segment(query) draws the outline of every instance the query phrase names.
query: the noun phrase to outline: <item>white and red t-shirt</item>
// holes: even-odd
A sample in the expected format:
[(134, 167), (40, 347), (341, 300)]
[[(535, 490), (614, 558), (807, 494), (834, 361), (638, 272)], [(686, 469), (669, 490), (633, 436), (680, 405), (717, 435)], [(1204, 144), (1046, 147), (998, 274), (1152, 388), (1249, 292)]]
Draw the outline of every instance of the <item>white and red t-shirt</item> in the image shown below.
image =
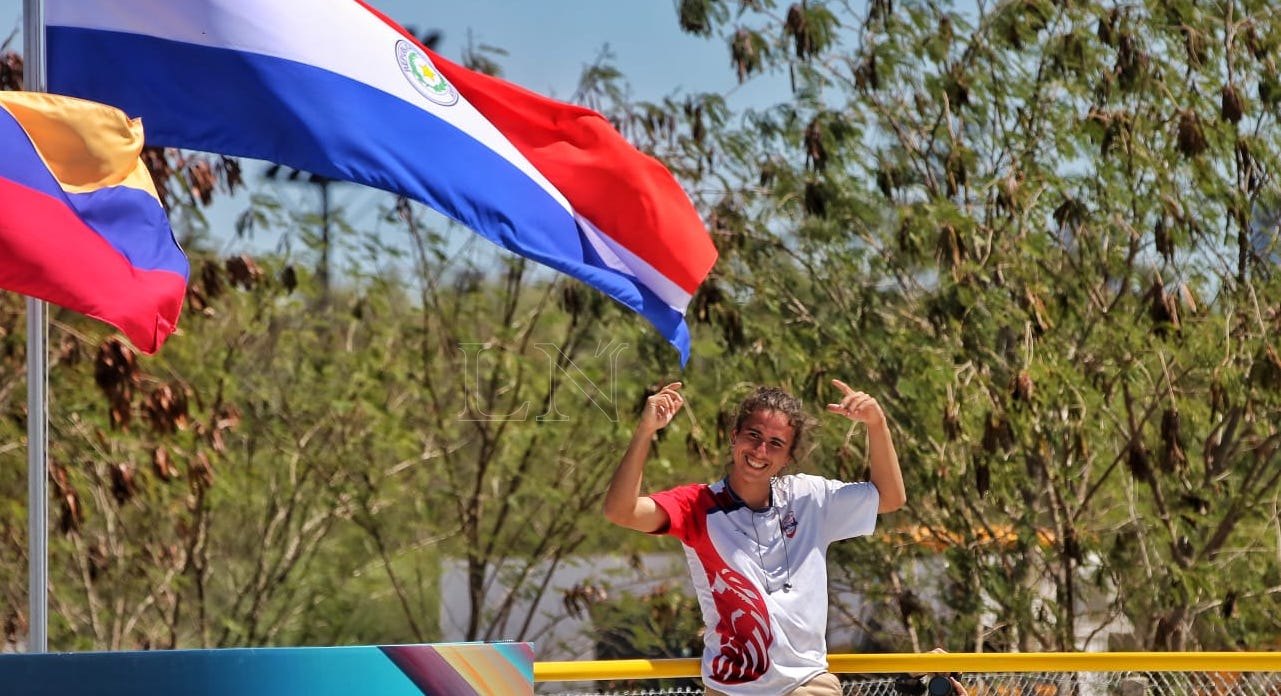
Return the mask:
[(649, 496), (669, 514), (670, 525), (661, 532), (681, 539), (706, 627), (701, 672), (706, 685), (729, 695), (785, 694), (827, 669), (826, 631), (828, 606), (826, 549), (832, 542), (873, 532), (880, 495), (872, 483), (849, 483), (801, 474), (779, 477), (773, 484), (771, 506), (762, 512), (749, 509), (731, 490), (724, 479), (711, 484), (689, 484)]

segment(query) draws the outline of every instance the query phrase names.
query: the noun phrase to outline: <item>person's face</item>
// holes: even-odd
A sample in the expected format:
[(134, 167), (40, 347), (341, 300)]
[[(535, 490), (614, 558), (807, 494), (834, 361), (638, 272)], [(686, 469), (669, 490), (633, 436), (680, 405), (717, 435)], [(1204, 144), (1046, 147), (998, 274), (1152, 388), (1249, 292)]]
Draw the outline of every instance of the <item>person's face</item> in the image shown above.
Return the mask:
[(732, 442), (732, 472), (744, 482), (768, 480), (779, 473), (790, 461), (795, 433), (785, 414), (776, 411), (760, 410), (748, 415), (738, 429), (734, 431)]

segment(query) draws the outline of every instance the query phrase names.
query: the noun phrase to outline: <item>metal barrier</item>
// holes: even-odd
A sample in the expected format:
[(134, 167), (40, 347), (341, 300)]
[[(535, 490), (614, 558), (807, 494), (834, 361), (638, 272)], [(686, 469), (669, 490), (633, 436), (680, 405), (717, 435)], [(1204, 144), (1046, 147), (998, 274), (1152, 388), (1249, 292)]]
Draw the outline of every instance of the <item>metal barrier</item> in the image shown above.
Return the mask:
[[(836, 674), (850, 674), (954, 672), (977, 673), (1083, 672), (1281, 672), (1281, 653), (1257, 652), (1182, 652), (1178, 653), (1118, 652), (1083, 653), (1061, 652), (1040, 653), (957, 653), (829, 655), (829, 669)], [(700, 674), (698, 658), (638, 660), (558, 662), (534, 662), (533, 682), (588, 681), (623, 679), (655, 679), (696, 677)]]
[[(961, 679), (971, 696), (1276, 696), (1281, 692), (1281, 672), (1028, 672), (966, 674)], [(600, 688), (595, 684), (575, 689), (540, 691), (550, 696), (704, 696), (702, 687), (689, 685), (665, 687), (616, 689)], [(848, 677), (841, 682), (842, 696), (904, 696), (895, 679), (883, 675)]]

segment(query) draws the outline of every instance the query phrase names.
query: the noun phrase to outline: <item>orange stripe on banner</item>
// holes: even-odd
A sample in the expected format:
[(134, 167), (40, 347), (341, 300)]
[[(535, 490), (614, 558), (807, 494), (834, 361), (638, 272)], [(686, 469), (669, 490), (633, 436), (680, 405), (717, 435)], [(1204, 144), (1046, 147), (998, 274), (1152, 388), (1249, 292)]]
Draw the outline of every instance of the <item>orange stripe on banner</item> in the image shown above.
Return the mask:
[(529, 690), (527, 678), (518, 668), (502, 655), (491, 651), (482, 651), (464, 646), (442, 646), (434, 646), (438, 654), (450, 664), (479, 694), (496, 693), (523, 693)]

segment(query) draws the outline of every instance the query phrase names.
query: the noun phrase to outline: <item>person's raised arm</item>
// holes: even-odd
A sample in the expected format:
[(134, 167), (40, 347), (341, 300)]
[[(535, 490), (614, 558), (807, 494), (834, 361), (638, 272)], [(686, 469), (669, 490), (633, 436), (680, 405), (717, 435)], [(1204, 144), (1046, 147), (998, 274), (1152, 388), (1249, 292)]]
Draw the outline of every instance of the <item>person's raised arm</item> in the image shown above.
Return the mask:
[(840, 403), (827, 405), (827, 411), (840, 414), (856, 422), (862, 422), (867, 426), (870, 470), (870, 480), (876, 487), (880, 497), (878, 513), (892, 512), (902, 507), (906, 501), (906, 492), (900, 467), (887, 420), (880, 405), (874, 398), (863, 392), (856, 391), (839, 380), (831, 381), (843, 394)]
[(602, 510), (606, 519), (617, 525), (648, 533), (658, 531), (669, 523), (668, 514), (652, 499), (641, 495), (643, 468), (654, 434), (668, 424), (685, 402), (679, 391), (682, 385), (679, 381), (665, 386), (647, 400), (632, 438), (612, 478), (605, 496)]

